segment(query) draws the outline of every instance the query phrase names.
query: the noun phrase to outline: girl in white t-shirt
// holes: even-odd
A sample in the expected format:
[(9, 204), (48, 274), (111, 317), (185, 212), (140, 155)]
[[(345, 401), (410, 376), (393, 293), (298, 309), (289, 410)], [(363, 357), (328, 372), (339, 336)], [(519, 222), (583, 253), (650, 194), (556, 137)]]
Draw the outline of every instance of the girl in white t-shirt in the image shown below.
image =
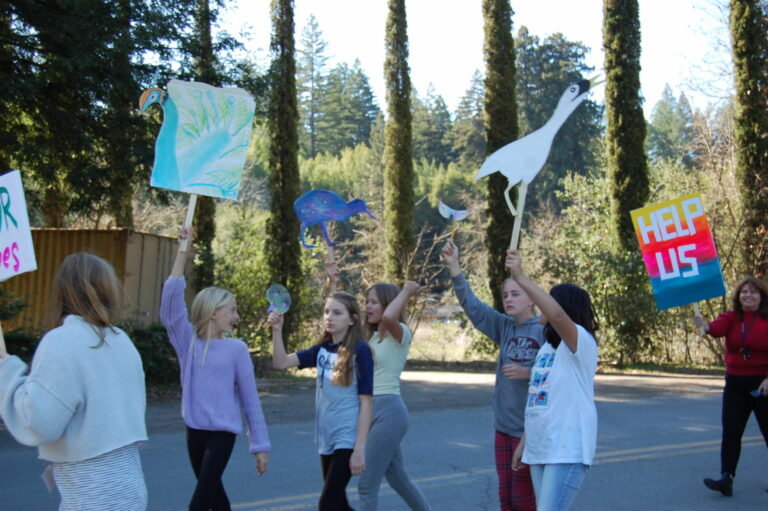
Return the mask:
[(538, 511), (568, 510), (594, 457), (597, 433), (597, 416), (594, 400), (594, 376), (597, 368), (598, 350), (594, 335), (598, 325), (589, 295), (584, 289), (572, 284), (561, 284), (552, 288), (549, 295), (531, 281), (522, 271), (520, 254), (515, 250), (508, 250), (505, 265), (510, 274), (540, 309), (542, 321), (546, 322), (544, 332), (546, 342), (538, 353), (530, 375), (528, 400), (526, 406), (524, 437), (513, 455), (512, 469), (519, 469), (523, 463), (529, 465), (535, 493)]

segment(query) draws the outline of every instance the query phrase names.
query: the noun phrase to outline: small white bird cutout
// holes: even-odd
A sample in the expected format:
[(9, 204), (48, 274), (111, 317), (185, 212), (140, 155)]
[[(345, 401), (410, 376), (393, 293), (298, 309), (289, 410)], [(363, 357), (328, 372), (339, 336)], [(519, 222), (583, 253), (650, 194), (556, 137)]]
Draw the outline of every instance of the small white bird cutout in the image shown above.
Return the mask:
[[(466, 218), (469, 214), (469, 210), (457, 210), (452, 208), (448, 206), (441, 200), (439, 200), (438, 205), (438, 210), (441, 216), (454, 222), (460, 221)], [(455, 223), (453, 223), (451, 234), (451, 239), (455, 238), (454, 237), (455, 231)]]

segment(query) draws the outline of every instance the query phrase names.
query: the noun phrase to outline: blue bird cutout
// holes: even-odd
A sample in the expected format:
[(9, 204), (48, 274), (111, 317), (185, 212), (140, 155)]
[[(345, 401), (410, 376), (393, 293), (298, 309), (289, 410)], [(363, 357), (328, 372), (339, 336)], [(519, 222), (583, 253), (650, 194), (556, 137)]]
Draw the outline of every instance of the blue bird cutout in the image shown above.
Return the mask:
[(156, 143), (155, 161), (150, 184), (157, 187), (220, 198), (237, 199), (249, 141), (255, 105), (253, 98), (244, 90), (236, 88), (217, 88), (202, 83), (171, 80), (166, 91), (159, 88), (145, 90), (139, 101), (139, 108), (143, 112), (154, 103), (162, 107), (164, 114), (163, 122)]
[(320, 224), (325, 239), (328, 246), (334, 246), (339, 244), (330, 240), (327, 229), (327, 222), (331, 220), (336, 221), (341, 221), (355, 214), (366, 213), (372, 218), (377, 219), (367, 208), (366, 204), (362, 199), (357, 199), (347, 202), (335, 192), (317, 189), (309, 191), (297, 199), (294, 203), (294, 210), (301, 223), (300, 229), (302, 245), (306, 248), (314, 248), (314, 246), (306, 243), (304, 233), (307, 228), (316, 224)]

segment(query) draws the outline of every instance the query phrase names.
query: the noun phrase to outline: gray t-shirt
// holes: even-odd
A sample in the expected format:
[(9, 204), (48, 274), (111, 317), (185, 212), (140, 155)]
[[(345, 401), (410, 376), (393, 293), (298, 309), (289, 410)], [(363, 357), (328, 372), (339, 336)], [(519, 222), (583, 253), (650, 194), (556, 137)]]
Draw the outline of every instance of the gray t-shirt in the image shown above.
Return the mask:
[(475, 327), (500, 347), (496, 368), (496, 382), (492, 402), (495, 419), (494, 426), (496, 430), (511, 436), (521, 437), (524, 431), (524, 417), (528, 388), (528, 379), (513, 380), (506, 378), (502, 372), (502, 366), (511, 363), (519, 364), (529, 368), (533, 365), (538, 350), (544, 343), (543, 328), (537, 316), (518, 325), (515, 318), (499, 312), (479, 300), (474, 294), (463, 273), (452, 279), (455, 292), (460, 304)]

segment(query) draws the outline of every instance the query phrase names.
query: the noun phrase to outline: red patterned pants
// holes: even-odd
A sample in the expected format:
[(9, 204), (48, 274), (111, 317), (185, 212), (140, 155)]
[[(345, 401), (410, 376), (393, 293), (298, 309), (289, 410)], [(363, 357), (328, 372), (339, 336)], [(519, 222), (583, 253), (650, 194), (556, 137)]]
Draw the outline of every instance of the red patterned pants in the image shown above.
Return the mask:
[(512, 436), (496, 431), (495, 436), (495, 454), (496, 466), (499, 482), (499, 498), (502, 511), (535, 511), (536, 507), (533, 487), (528, 466), (516, 471), (511, 470), (512, 455), (521, 438)]

